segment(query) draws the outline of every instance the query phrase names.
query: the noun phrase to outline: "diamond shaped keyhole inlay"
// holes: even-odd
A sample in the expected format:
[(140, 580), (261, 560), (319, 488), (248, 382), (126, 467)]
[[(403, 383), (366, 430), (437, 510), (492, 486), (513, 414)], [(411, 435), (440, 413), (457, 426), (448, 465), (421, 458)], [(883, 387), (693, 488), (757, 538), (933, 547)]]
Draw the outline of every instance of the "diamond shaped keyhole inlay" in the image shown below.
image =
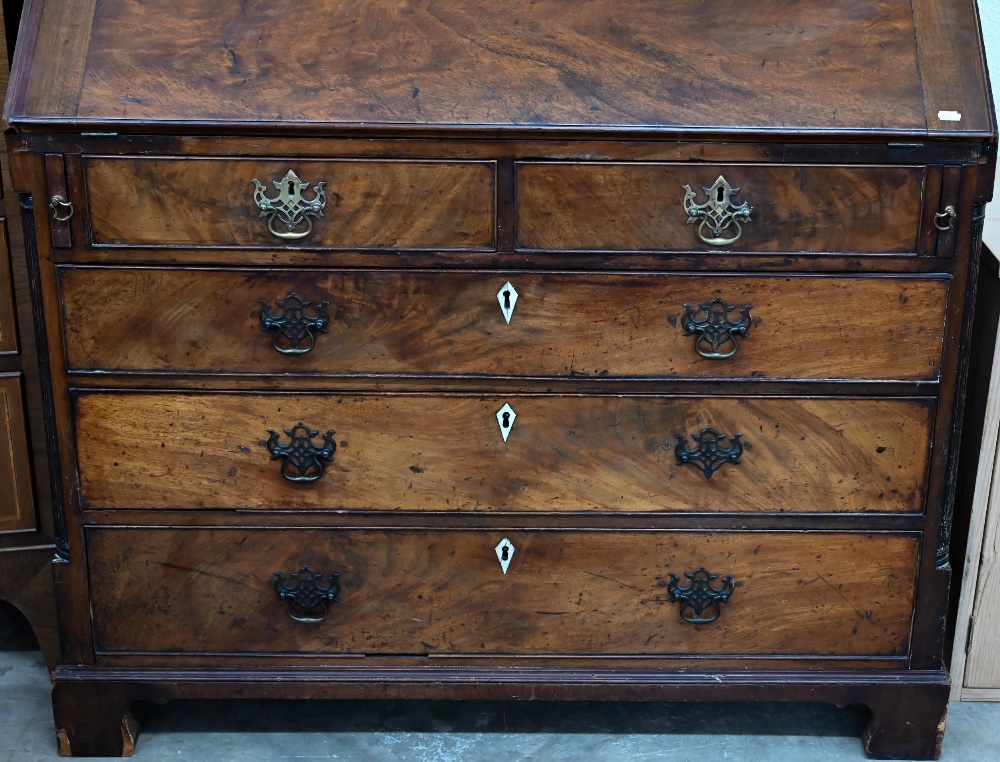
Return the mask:
[(507, 282), (500, 290), (497, 295), (498, 300), (503, 314), (507, 324), (511, 324), (510, 323), (518, 297), (518, 293), (510, 282)]
[(495, 548), (496, 553), (502, 569), (503, 573), (506, 574), (512, 559), (515, 549), (512, 543), (505, 537)]
[(504, 442), (506, 442), (511, 431), (515, 420), (517, 416), (513, 409), (509, 404), (505, 403), (501, 409), (497, 412), (496, 416)]

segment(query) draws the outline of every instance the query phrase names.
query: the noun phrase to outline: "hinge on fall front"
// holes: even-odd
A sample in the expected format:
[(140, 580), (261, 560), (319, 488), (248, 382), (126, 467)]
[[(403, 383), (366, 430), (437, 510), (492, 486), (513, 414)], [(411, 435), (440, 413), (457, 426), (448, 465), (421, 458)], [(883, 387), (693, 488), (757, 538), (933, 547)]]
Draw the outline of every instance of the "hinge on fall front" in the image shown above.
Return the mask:
[(975, 616), (970, 616), (966, 641), (965, 649), (965, 653), (968, 654), (971, 650), (974, 628), (976, 619)]

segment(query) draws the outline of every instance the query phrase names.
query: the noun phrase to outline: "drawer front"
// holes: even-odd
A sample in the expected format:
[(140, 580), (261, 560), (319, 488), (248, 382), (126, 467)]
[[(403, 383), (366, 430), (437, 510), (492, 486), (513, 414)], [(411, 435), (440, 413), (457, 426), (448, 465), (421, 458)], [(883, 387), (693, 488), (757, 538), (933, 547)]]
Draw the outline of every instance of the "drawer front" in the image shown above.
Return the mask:
[(187, 372), (441, 375), (651, 377), (933, 380), (938, 377), (948, 288), (947, 280), (904, 277), (719, 276), (483, 272), (228, 270), (67, 267), (60, 272), (68, 363), (70, 370)]
[[(535, 250), (694, 251), (723, 249), (736, 251), (799, 252), (916, 253), (920, 223), (925, 170), (921, 167), (872, 167), (725, 165), (650, 163), (518, 163), (517, 167), (517, 247)], [(685, 185), (695, 194), (685, 204)], [(715, 183), (721, 177), (729, 184), (728, 188)], [(747, 215), (741, 214), (744, 202), (749, 208)]]
[[(919, 512), (923, 507), (933, 405), (931, 400), (795, 398), (707, 398), (576, 395), (486, 397), (454, 394), (252, 394), (80, 393), (75, 401), (81, 490), (88, 508), (201, 508), (309, 510), (715, 512), (748, 511), (854, 512), (859, 511)], [(728, 452), (733, 458), (708, 458), (712, 448)], [(286, 455), (298, 445), (301, 455)]]
[(27, 435), (21, 386), (21, 373), (0, 375), (0, 496), (0, 532), (33, 529), (36, 525), (36, 521)]
[[(217, 529), (181, 530), (91, 529), (88, 536), (91, 589), (99, 651), (416, 654), (901, 655), (907, 653), (918, 549), (916, 537), (852, 533), (772, 533), (674, 532), (327, 530)], [(703, 567), (718, 578), (708, 583), (718, 592), (701, 612), (681, 602), (692, 581), (684, 576)], [(325, 588), (332, 573), (339, 574), (337, 600), (309, 601), (304, 583), (296, 595), (294, 574), (306, 567), (324, 576), (314, 587)], [(506, 538), (508, 563), (505, 573), (500, 562)]]
[[(438, 161), (181, 159), (86, 157), (85, 174), (94, 244), (118, 245), (271, 247), (298, 243), (308, 248), (351, 249), (365, 248), (490, 250), (495, 246), (495, 166), (494, 162)], [(255, 179), (260, 183), (264, 201), (255, 200)]]

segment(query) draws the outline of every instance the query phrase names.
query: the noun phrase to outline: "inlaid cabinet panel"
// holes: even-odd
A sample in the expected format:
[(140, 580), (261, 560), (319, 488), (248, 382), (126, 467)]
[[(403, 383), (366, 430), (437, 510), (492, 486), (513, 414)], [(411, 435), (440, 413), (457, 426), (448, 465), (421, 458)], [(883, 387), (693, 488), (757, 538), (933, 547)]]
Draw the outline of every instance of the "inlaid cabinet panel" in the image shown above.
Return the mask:
[(0, 354), (17, 353), (19, 348), (17, 332), (16, 310), (12, 277), (7, 224), (6, 218), (0, 216)]
[(34, 497), (31, 479), (30, 453), (28, 446), (20, 373), (0, 373), (0, 532), (6, 531), (33, 529), (36, 525)]

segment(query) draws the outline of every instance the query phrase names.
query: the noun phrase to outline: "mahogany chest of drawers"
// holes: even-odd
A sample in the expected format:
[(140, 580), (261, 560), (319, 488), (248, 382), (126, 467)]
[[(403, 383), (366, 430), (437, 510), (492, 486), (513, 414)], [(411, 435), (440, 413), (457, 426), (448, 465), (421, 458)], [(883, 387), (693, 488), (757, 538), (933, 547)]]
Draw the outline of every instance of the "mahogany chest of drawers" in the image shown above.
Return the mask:
[(822, 8), (804, 0), (750, 4), (534, 0), (316, 0), (306, 6), (231, 1), (33, 0), (26, 9), (6, 114), (17, 190), (33, 203), (35, 292), (48, 359), (47, 393), (62, 551), (55, 565), (63, 646), (52, 695), (62, 754), (130, 754), (138, 731), (129, 707), (138, 699), (284, 697), (823, 701), (871, 707), (864, 745), (873, 758), (926, 758), (939, 752), (949, 687), (942, 656), (950, 577), (949, 546), (979, 231), (994, 172), (995, 135), (974, 6), (970, 0), (851, 0)]

